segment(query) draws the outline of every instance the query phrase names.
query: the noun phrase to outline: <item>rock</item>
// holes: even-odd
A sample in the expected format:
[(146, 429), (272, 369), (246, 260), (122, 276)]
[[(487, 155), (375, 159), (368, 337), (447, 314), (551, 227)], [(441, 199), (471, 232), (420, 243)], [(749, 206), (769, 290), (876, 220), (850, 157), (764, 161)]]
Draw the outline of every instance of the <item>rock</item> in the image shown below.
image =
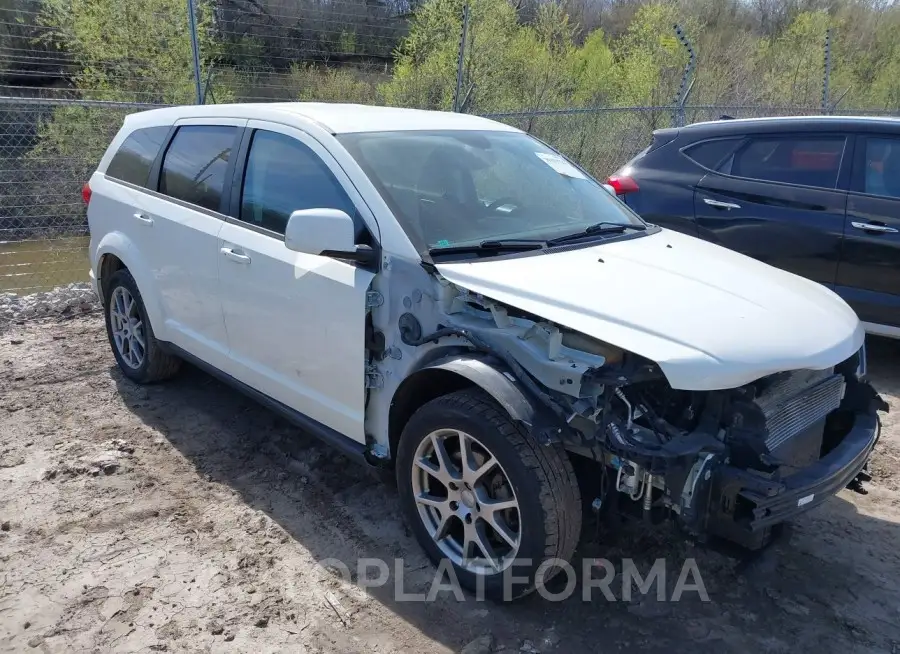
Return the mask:
[(556, 647), (559, 643), (561, 639), (559, 634), (553, 626), (545, 631), (540, 643), (542, 647), (548, 649)]
[(31, 637), (27, 642), (28, 647), (33, 648), (37, 648), (42, 644), (43, 640), (40, 636)]
[(23, 628), (27, 630), (31, 625), (30, 621), (25, 621), (23, 627)]
[(10, 531), (11, 527), (10, 522), (8, 521), (3, 521), (0, 525), (0, 530), (6, 532)]
[(479, 637), (465, 645), (460, 651), (460, 654), (489, 654), (493, 651), (494, 643), (494, 638), (492, 634), (488, 634)]
[(254, 626), (259, 628), (263, 628), (267, 627), (269, 622), (269, 618), (265, 616), (263, 616), (256, 620), (254, 624)]
[(233, 641), (235, 637), (234, 634), (230, 633), (227, 633), (224, 638), (225, 641), (228, 642)]
[[(77, 313), (86, 313), (99, 308), (99, 303), (90, 285), (86, 283), (73, 283), (50, 291), (21, 296), (9, 293), (0, 294), (0, 316), (3, 320), (16, 321), (52, 316), (71, 315)], [(24, 341), (20, 341), (12, 344), (19, 344)]]
[(212, 621), (209, 625), (209, 631), (214, 635), (221, 635), (224, 631), (224, 627), (220, 623), (216, 621)]
[(530, 640), (525, 640), (522, 644), (520, 651), (524, 654), (540, 654), (540, 650), (538, 650)]

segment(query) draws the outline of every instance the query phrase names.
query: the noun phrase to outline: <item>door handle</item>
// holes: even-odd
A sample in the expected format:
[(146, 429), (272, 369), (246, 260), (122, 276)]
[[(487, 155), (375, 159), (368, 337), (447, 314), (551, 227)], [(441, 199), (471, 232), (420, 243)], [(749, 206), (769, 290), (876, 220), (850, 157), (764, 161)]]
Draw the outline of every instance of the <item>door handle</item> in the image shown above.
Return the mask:
[(741, 209), (740, 205), (735, 203), (720, 201), (708, 198), (705, 198), (704, 201), (706, 204), (717, 208), (728, 209)]
[(881, 233), (897, 233), (899, 230), (895, 228), (877, 224), (860, 222), (851, 222), (852, 227), (868, 232)]
[(139, 212), (133, 215), (133, 217), (142, 223), (148, 226), (153, 226), (153, 219), (143, 213)]
[(251, 262), (251, 258), (245, 254), (238, 252), (231, 248), (227, 247), (221, 247), (220, 252), (230, 260), (239, 263), (244, 264), (248, 264)]

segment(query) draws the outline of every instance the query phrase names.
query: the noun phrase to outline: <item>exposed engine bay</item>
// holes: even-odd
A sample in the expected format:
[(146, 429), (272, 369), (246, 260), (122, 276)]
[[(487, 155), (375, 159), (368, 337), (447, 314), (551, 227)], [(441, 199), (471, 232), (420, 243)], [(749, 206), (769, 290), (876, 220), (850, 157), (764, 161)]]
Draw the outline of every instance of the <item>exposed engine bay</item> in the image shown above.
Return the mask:
[(877, 423), (875, 412), (888, 407), (865, 381), (865, 348), (837, 366), (822, 370), (798, 370), (775, 373), (737, 388), (711, 391), (674, 390), (657, 364), (632, 353), (445, 283), (438, 301), (447, 322), (426, 335), (412, 313), (400, 318), (401, 337), (408, 347), (457, 339), (460, 345), (487, 355), (496, 367), (517, 384), (535, 407), (530, 428), (541, 442), (561, 441), (569, 451), (596, 463), (592, 506), (600, 513), (630, 514), (651, 522), (671, 517), (688, 533), (701, 540), (712, 534), (755, 550), (767, 544), (776, 525), (860, 479), (873, 444), (865, 446), (865, 457), (823, 482), (810, 482), (809, 473), (847, 440), (857, 414), (868, 412)]

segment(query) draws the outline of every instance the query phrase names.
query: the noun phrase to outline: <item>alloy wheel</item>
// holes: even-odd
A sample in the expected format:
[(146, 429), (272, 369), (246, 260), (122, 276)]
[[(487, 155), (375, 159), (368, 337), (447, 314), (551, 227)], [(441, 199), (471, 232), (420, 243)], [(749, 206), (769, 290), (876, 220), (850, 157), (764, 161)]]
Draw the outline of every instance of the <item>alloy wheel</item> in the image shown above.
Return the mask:
[(128, 289), (122, 286), (117, 286), (112, 293), (109, 310), (110, 314), (112, 336), (117, 350), (122, 360), (132, 369), (139, 369), (145, 360), (146, 346), (143, 324), (138, 307), (138, 303)]
[(412, 488), (420, 519), (443, 554), (463, 569), (479, 575), (497, 574), (508, 567), (518, 552), (522, 534), (518, 500), (506, 474), (493, 454), (479, 441), (467, 433), (454, 429), (441, 429), (431, 433), (423, 439), (416, 450), (412, 472)]

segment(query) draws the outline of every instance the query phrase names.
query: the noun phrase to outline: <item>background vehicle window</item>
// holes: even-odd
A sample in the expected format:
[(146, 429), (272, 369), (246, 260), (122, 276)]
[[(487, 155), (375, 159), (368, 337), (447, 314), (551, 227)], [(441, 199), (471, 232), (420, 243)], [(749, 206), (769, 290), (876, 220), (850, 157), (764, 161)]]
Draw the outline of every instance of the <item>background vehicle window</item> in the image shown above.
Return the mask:
[(215, 211), (219, 211), (227, 165), (238, 131), (236, 127), (226, 126), (185, 126), (179, 128), (164, 158), (159, 191), (172, 197)]
[(720, 165), (743, 139), (720, 139), (701, 143), (688, 147), (684, 152), (688, 157), (703, 167), (713, 170), (718, 170)]
[(868, 138), (866, 142), (865, 167), (865, 193), (900, 198), (900, 139)]
[(747, 178), (831, 189), (836, 187), (846, 139), (842, 137), (805, 139), (775, 139), (767, 138), (755, 139), (735, 155), (731, 174)]
[(110, 163), (106, 172), (107, 176), (142, 186), (146, 185), (151, 167), (170, 129), (167, 125), (134, 130), (124, 141)]
[(338, 181), (320, 158), (310, 149), (298, 140), (282, 134), (261, 130), (254, 134), (248, 157), (244, 179), (240, 213), (240, 220), (284, 235), (288, 219), (295, 210), (319, 208), (338, 209), (344, 211), (360, 224), (354, 206)]

